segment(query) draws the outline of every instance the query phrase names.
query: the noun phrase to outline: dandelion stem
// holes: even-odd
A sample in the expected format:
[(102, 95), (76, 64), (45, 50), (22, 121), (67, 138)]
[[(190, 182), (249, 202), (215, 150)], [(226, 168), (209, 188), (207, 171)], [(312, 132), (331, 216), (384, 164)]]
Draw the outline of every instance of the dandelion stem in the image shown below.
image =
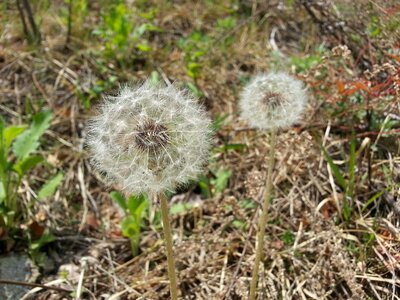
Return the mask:
[(166, 247), (168, 267), (168, 273), (170, 284), (170, 288), (171, 300), (177, 300), (178, 294), (177, 286), (177, 282), (175, 270), (175, 263), (173, 251), (172, 235), (169, 215), (169, 211), (167, 199), (164, 193), (160, 193), (159, 196), (161, 207), (161, 211), (163, 227), (165, 245)]
[(272, 186), (272, 175), (274, 167), (275, 157), (275, 152), (276, 138), (277, 130), (275, 129), (271, 132), (270, 139), (270, 147), (268, 161), (268, 166), (266, 184), (266, 188), (264, 192), (264, 200), (261, 214), (259, 218), (258, 230), (257, 241), (256, 256), (253, 270), (252, 275), (252, 279), (250, 289), (249, 300), (255, 300), (256, 295), (256, 291), (258, 279), (259, 266), (263, 256), (263, 250), (266, 224), (270, 202)]

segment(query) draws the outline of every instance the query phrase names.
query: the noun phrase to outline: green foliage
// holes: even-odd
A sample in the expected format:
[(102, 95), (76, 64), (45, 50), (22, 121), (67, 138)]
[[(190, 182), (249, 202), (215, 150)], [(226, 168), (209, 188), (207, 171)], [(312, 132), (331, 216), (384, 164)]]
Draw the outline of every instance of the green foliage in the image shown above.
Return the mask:
[(233, 29), (236, 25), (236, 20), (233, 16), (229, 16), (227, 17), (222, 19), (218, 19), (217, 22), (217, 28), (226, 30), (227, 29)]
[(148, 208), (149, 202), (147, 198), (143, 194), (138, 196), (132, 195), (127, 199), (119, 192), (114, 191), (110, 193), (111, 198), (119, 205), (124, 212), (125, 216), (122, 221), (121, 226), (122, 232), (125, 237), (129, 238), (131, 246), (132, 255), (136, 257), (139, 253), (139, 247), (141, 230), (144, 216), (144, 211)]
[[(99, 79), (95, 81), (93, 86), (92, 86), (87, 94), (79, 87), (78, 86), (76, 92), (78, 97), (83, 105), (85, 109), (89, 109), (91, 107), (91, 103), (94, 99), (98, 99), (102, 93), (103, 93), (113, 88), (117, 82), (118, 78), (118, 77), (113, 75), (109, 75), (104, 79)], [(107, 69), (102, 72), (107, 73), (111, 71)]]
[(232, 151), (236, 151), (243, 152), (247, 147), (247, 145), (243, 144), (235, 144), (225, 143), (224, 145), (214, 148), (214, 152), (221, 152), (219, 153), (227, 152), (231, 150)]
[(170, 211), (171, 215), (177, 215), (185, 213), (191, 210), (193, 206), (191, 203), (176, 203), (171, 206)]
[[(145, 38), (145, 34), (149, 32), (160, 31), (161, 29), (150, 22), (151, 14), (143, 15), (147, 18), (146, 23), (136, 26), (136, 22), (133, 18), (131, 10), (127, 8), (125, 4), (122, 2), (117, 4), (106, 6), (102, 14), (103, 23), (101, 27), (93, 31), (93, 34), (101, 37), (104, 41), (105, 52), (106, 56), (114, 58), (121, 62), (125, 61), (131, 57), (133, 49), (143, 53), (151, 51), (152, 49)], [(128, 53), (130, 57), (127, 56)]]
[(0, 222), (7, 230), (14, 229), (14, 223), (20, 217), (17, 192), (23, 177), (39, 164), (43, 162), (43, 156), (32, 155), (38, 148), (40, 144), (39, 140), (49, 126), (53, 115), (49, 111), (44, 111), (33, 116), (32, 123), (30, 127), (13, 125), (6, 127), (5, 123), (0, 118)]
[(228, 120), (229, 114), (223, 114), (221, 115), (217, 115), (214, 119), (212, 123), (212, 128), (214, 132), (217, 132), (224, 126), (228, 123)]
[(48, 232), (44, 232), (38, 239), (29, 241), (29, 252), (30, 256), (37, 266), (42, 267), (40, 268), (48, 269), (50, 261), (47, 255), (43, 250), (44, 247), (53, 242), (56, 240), (54, 235)]
[(292, 231), (288, 230), (281, 235), (281, 238), (283, 242), (286, 246), (292, 246), (294, 244), (295, 240), (295, 235)]
[(53, 195), (55, 192), (57, 188), (61, 183), (64, 177), (63, 173), (61, 172), (60, 172), (46, 182), (41, 188), (38, 193), (38, 199), (42, 200)]
[(87, 32), (84, 31), (86, 18), (89, 13), (88, 0), (64, 0), (65, 5), (65, 9), (61, 11), (62, 20), (66, 27), (70, 26), (72, 31), (69, 33), (82, 39), (82, 33), (86, 36)]
[(225, 169), (221, 167), (221, 168), (211, 172), (212, 174), (211, 178), (210, 178), (206, 176), (200, 176), (200, 178), (198, 184), (204, 197), (209, 198), (213, 196), (221, 194), (224, 191), (228, 184), (230, 178), (232, 174), (231, 170), (227, 169)]
[(359, 154), (356, 150), (356, 138), (353, 134), (350, 145), (350, 152), (348, 156), (346, 171), (346, 175), (340, 170), (339, 166), (335, 164), (332, 158), (324, 146), (320, 142), (320, 146), (323, 152), (324, 157), (328, 164), (336, 181), (343, 190), (344, 192), (343, 202), (341, 205), (342, 210), (341, 212), (341, 216), (346, 222), (350, 221), (353, 211), (351, 203), (355, 196), (355, 185), (357, 178), (356, 170), (357, 168), (356, 162)]
[(301, 57), (296, 56), (292, 56), (290, 59), (290, 63), (294, 66), (297, 73), (301, 73), (305, 72), (313, 67), (317, 65), (322, 61), (322, 57), (326, 50), (323, 46), (320, 46), (315, 49), (314, 53)]
[(216, 194), (222, 193), (225, 189), (226, 188), (230, 177), (231, 177), (232, 173), (230, 170), (222, 168), (219, 168), (214, 174), (214, 178), (210, 181), (214, 188)]
[(379, 36), (382, 32), (382, 26), (380, 22), (379, 16), (375, 15), (373, 15), (370, 17), (370, 21), (367, 27), (367, 31), (368, 35), (374, 38)]
[(50, 122), (52, 118), (52, 114), (48, 111), (44, 111), (39, 113), (33, 117), (33, 121), (31, 127), (27, 130), (18, 136), (17, 137), (13, 145), (13, 151), (19, 160), (25, 159), (32, 152), (38, 148), (39, 144), (39, 139), (44, 133), (46, 129), (50, 126)]
[(208, 52), (211, 45), (211, 39), (208, 35), (203, 33), (199, 31), (194, 31), (189, 35), (185, 38), (180, 38), (177, 43), (178, 47), (184, 52), (185, 56), (184, 56), (186, 63), (187, 69), (187, 73), (191, 78), (196, 79), (199, 75), (202, 67), (201, 62), (201, 58)]
[(187, 88), (191, 91), (194, 96), (198, 97), (202, 97), (204, 95), (202, 91), (200, 90), (199, 89), (196, 85), (190, 82), (189, 81), (186, 85)]

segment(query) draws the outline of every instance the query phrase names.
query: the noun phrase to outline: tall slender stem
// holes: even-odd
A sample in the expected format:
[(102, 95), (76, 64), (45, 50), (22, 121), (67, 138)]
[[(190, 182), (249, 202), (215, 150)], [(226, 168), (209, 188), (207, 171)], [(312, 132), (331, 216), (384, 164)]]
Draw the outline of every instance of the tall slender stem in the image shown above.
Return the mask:
[(163, 226), (164, 238), (166, 249), (167, 255), (168, 269), (168, 273), (170, 284), (170, 288), (171, 300), (177, 300), (178, 296), (177, 282), (175, 270), (175, 263), (173, 251), (172, 235), (169, 215), (169, 211), (167, 199), (164, 193), (160, 193), (158, 196), (160, 200), (161, 208), (161, 213)]
[(271, 132), (270, 141), (270, 148), (268, 160), (268, 166), (266, 184), (266, 188), (264, 192), (264, 200), (261, 214), (259, 219), (257, 241), (256, 255), (252, 275), (252, 279), (250, 289), (249, 300), (255, 300), (258, 278), (259, 266), (263, 256), (263, 248), (264, 244), (265, 230), (267, 219), (271, 195), (272, 185), (272, 175), (274, 167), (275, 157), (275, 152), (276, 138), (277, 132), (275, 129)]

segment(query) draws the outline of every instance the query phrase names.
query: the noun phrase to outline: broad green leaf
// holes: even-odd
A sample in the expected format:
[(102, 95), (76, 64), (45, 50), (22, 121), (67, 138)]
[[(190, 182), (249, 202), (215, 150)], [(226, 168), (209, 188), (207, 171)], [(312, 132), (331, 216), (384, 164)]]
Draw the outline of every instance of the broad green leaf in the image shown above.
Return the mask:
[(126, 237), (132, 237), (140, 233), (140, 225), (134, 217), (130, 216), (124, 218), (121, 224), (122, 234)]
[(39, 139), (50, 125), (50, 122), (52, 118), (52, 114), (48, 111), (44, 111), (39, 113), (34, 116), (31, 127), (18, 136), (13, 144), (13, 151), (16, 156), (20, 160), (28, 156), (29, 154), (37, 149), (39, 145)]
[(212, 180), (212, 184), (214, 185), (215, 191), (217, 193), (222, 193), (226, 187), (228, 183), (230, 176), (231, 178), (232, 172), (229, 170), (223, 169), (219, 169), (215, 174), (215, 176), (216, 178)]
[(116, 191), (114, 191), (110, 193), (110, 196), (114, 202), (115, 201), (125, 212), (128, 209), (125, 198), (124, 197), (122, 194)]
[(3, 182), (1, 180), (0, 183), (0, 205), (3, 202), (6, 196), (6, 193)]
[(4, 141), (5, 153), (8, 150), (13, 140), (23, 132), (26, 128), (26, 126), (8, 126), (8, 127), (4, 129), (3, 135)]
[(137, 255), (139, 251), (140, 235), (140, 224), (134, 217), (130, 216), (128, 216), (122, 220), (121, 227), (123, 236), (128, 237), (130, 241), (132, 254), (135, 256)]
[(144, 210), (147, 206), (147, 198), (142, 194), (141, 194), (137, 196), (132, 196), (128, 198), (127, 204), (130, 215), (134, 217), (140, 222), (142, 217), (142, 214)]
[(29, 156), (18, 162), (13, 167), (16, 172), (22, 177), (24, 175), (30, 170), (43, 161), (43, 158), (40, 156)]
[(170, 211), (171, 215), (174, 215), (184, 213), (190, 210), (193, 206), (192, 204), (188, 203), (178, 203), (171, 206)]
[(62, 172), (59, 172), (59, 173), (45, 183), (41, 188), (38, 194), (38, 198), (41, 200), (53, 195), (57, 188), (63, 180), (64, 176)]

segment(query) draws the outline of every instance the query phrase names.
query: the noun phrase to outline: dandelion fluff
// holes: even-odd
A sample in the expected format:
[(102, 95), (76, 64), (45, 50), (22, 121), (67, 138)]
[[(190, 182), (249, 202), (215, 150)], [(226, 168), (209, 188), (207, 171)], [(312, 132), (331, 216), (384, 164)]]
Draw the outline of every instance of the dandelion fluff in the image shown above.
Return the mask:
[(239, 104), (241, 111), (241, 116), (249, 122), (250, 126), (260, 129), (265, 130), (284, 128), (289, 127), (299, 120), (307, 102), (307, 96), (303, 86), (302, 82), (284, 73), (268, 73), (258, 75), (253, 78), (244, 89), (241, 95)]
[(210, 121), (205, 112), (188, 93), (171, 85), (166, 87), (159, 85), (155, 86), (148, 81), (137, 87), (123, 87), (116, 97), (106, 97), (104, 104), (100, 105), (98, 115), (89, 122), (89, 131), (87, 143), (92, 153), (92, 164), (113, 183), (119, 183), (124, 191), (131, 193), (146, 193), (152, 195), (168, 190), (172, 190), (196, 176), (205, 162), (210, 146)]

